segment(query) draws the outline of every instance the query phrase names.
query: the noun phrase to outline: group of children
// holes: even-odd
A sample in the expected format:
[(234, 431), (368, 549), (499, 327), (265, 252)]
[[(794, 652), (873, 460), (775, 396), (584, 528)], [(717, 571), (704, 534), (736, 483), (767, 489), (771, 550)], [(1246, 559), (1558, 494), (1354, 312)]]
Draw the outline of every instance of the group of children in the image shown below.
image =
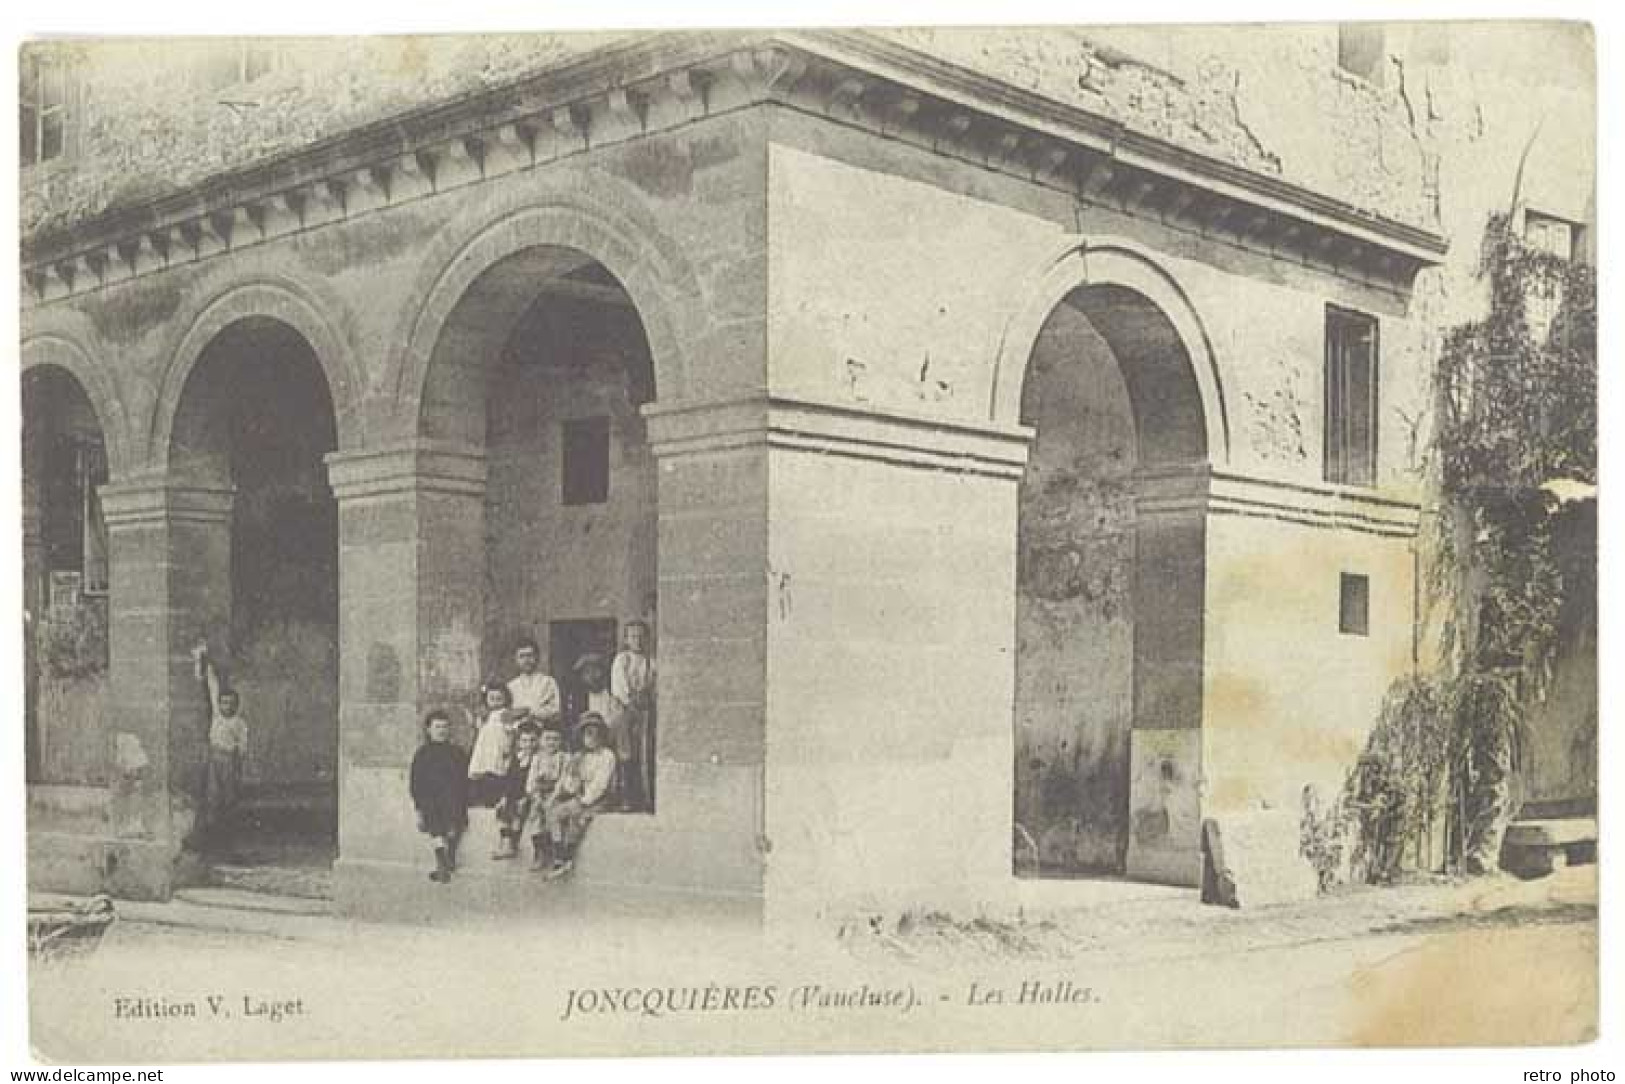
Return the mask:
[[(443, 884), (450, 881), (470, 808), (492, 810), (500, 837), (492, 860), (515, 860), (527, 834), (531, 845), (531, 869), (553, 879), (568, 873), (592, 817), (628, 793), (641, 793), (642, 765), (652, 762), (652, 751), (643, 748), (648, 716), (617, 698), (593, 695), (595, 682), (587, 677), (588, 700), (573, 725), (567, 725), (557, 684), (539, 669), (539, 649), (527, 640), (515, 652), (519, 674), (507, 683), (488, 681), (482, 691), (482, 716), (469, 752), (451, 740), (452, 716), (442, 708), (429, 712), (424, 721), (424, 741), (410, 765), (410, 794), (417, 812), (419, 829), (430, 838), (436, 863), (429, 879)], [(645, 681), (636, 698), (640, 709), (652, 699), (653, 667), (643, 650), (648, 630), (640, 622), (628, 625), (626, 648), (616, 657), (615, 669), (636, 671)], [(602, 668), (601, 656), (583, 657)]]

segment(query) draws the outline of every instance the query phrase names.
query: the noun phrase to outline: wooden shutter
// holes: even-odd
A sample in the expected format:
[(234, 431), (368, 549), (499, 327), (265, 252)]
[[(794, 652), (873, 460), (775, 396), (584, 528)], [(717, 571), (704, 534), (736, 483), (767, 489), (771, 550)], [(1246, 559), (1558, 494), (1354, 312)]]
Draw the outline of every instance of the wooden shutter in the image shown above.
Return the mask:
[(1376, 321), (1367, 315), (1328, 308), (1326, 321), (1325, 412), (1325, 479), (1336, 483), (1369, 486), (1376, 484), (1378, 414), (1378, 331)]

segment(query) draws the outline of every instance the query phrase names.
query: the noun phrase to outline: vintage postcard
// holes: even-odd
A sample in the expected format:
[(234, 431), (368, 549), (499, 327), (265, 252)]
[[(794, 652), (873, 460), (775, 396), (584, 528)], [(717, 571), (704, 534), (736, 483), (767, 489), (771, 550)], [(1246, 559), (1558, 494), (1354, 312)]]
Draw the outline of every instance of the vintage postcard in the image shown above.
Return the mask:
[(22, 524), (30, 1031), (38, 1058), (77, 1063), (622, 1054), (1582, 1043), (1598, 1035), (1595, 51), (1588, 25), (1489, 22), (630, 32), (435, 37), (37, 40), (20, 50)]

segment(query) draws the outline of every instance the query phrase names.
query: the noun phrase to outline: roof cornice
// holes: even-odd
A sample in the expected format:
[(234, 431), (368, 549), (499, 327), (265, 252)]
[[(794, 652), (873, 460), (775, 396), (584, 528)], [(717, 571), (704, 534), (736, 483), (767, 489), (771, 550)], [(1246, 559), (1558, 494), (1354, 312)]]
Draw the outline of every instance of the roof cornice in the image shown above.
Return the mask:
[(180, 191), (41, 232), (23, 243), (22, 263), (33, 301), (48, 301), (260, 242), (755, 104), (773, 102), (1069, 192), (1079, 199), (1281, 255), (1403, 292), (1419, 268), (1438, 262), (1447, 247), (1438, 233), (1368, 212), (1317, 192), (1130, 129), (1117, 121), (1028, 91), (861, 30), (766, 32), (667, 32), (605, 46), (502, 85), (354, 128), (216, 176)]
[[(1230, 199), (1337, 232), (1423, 263), (1436, 262), (1448, 249), (1444, 238), (1434, 231), (1372, 212), (1273, 175), (1265, 174), (1133, 129), (1121, 122), (1009, 84), (998, 79), (877, 36), (854, 30), (791, 31), (781, 36), (786, 43), (853, 67), (861, 67), (895, 84), (954, 103), (962, 109), (980, 111), (1007, 124), (1033, 133), (1030, 157), (1047, 138), (1086, 152), (1076, 156), (1086, 173), (1090, 151), (1124, 168), (1174, 185), (1191, 184)], [(1046, 148), (1052, 156), (1058, 147)]]

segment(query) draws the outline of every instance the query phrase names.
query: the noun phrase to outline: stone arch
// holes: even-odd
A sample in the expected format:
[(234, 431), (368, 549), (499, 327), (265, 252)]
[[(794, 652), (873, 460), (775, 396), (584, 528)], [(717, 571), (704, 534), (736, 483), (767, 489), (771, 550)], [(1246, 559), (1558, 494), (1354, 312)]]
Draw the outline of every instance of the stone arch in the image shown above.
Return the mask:
[(1017, 503), (1014, 809), (1024, 842), (1016, 848), (1016, 871), (1054, 876), (1116, 876), (1191, 885), (1197, 876), (1204, 674), (1208, 468), (1228, 459), (1229, 441), (1222, 390), (1211, 342), (1185, 292), (1143, 249), (1109, 238), (1067, 247), (1034, 279), (1002, 342), (992, 405), (995, 422), (1030, 426), (1034, 436)]
[(303, 285), (280, 279), (261, 279), (234, 283), (204, 301), (168, 354), (146, 437), (147, 461), (160, 468), (168, 465), (175, 422), (189, 377), (208, 348), (224, 330), (244, 320), (259, 318), (283, 324), (303, 338), (313, 352), (325, 375), (334, 412), (340, 449), (362, 444), (360, 401), (367, 382), (351, 347), (331, 314), (337, 303), (329, 299), (319, 299)]
[(35, 333), (22, 341), (20, 355), (20, 454), (21, 598), (25, 624), (23, 659), (23, 736), (27, 781), (95, 786), (105, 782), (109, 692), (106, 641), (91, 636), (75, 649), (78, 665), (63, 672), (45, 663), (35, 629), (55, 622), (60, 614), (55, 575), (59, 571), (78, 575), (69, 606), (75, 616), (95, 615), (105, 628), (112, 590), (111, 550), (95, 487), (130, 470), (126, 419), (111, 376), (73, 336), (54, 332)]
[[(290, 846), (300, 862), (327, 862), (336, 830), (339, 687), (338, 506), (327, 477), (326, 460), (339, 447), (341, 401), (353, 411), (356, 382), (347, 371), (342, 343), (312, 305), (283, 287), (257, 283), (234, 287), (203, 308), (181, 337), (156, 405), (151, 462), (165, 487), (165, 531), (159, 540), (164, 561), (188, 574), (166, 585), (172, 639), (202, 636), (250, 715), (276, 704), (277, 725), (255, 736), (253, 800), (277, 811), (243, 819), (228, 830), (251, 843), (248, 851), (272, 862)], [(186, 743), (172, 746), (173, 763), (199, 765), (206, 755), (205, 730), (188, 728)], [(191, 843), (208, 855), (227, 829), (204, 808)]]
[(92, 360), (91, 353), (71, 337), (52, 332), (44, 332), (25, 338), (20, 346), (21, 369), (23, 373), (46, 368), (59, 369), (69, 375), (86, 395), (97, 418), (107, 453), (109, 470), (113, 477), (122, 477), (133, 469), (128, 419), (110, 374)]
[[(452, 552), (468, 584), (457, 591), (459, 611), (476, 632), (481, 666), (488, 671), (511, 665), (513, 644), (528, 637), (542, 644), (545, 667), (560, 681), (566, 713), (580, 709), (591, 691), (573, 676), (573, 660), (590, 651), (613, 654), (627, 620), (658, 623), (658, 473), (641, 408), (656, 398), (683, 397), (686, 347), (705, 318), (701, 291), (680, 250), (641, 207), (641, 197), (612, 178), (574, 171), (544, 177), (452, 218), (427, 248), (422, 277), (405, 295), (389, 357), (373, 396), (380, 413), (374, 421), (390, 447), (460, 457), (480, 479), (445, 498), (460, 509), (442, 533), (419, 544)], [(654, 725), (624, 734), (620, 803), (628, 811), (653, 812)]]
[[(1142, 442), (1168, 437), (1168, 447), (1147, 446), (1143, 461), (1196, 458), (1219, 465), (1229, 460), (1229, 427), (1218, 358), (1200, 317), (1185, 290), (1141, 245), (1123, 239), (1099, 238), (1082, 243), (1070, 242), (1020, 289), (1021, 303), (1001, 337), (994, 372), (991, 418), (1002, 424), (1019, 424), (1025, 376), (1040, 334), (1057, 307), (1071, 299), (1110, 340), (1139, 342), (1150, 349), (1118, 350), (1142, 426)], [(1198, 426), (1197, 433), (1166, 433), (1167, 426), (1181, 427), (1189, 423)], [(1146, 429), (1163, 431), (1147, 438)]]
[[(459, 304), (483, 283), (496, 292), (535, 284), (559, 253), (577, 253), (608, 270), (630, 299), (647, 335), (657, 388), (662, 398), (681, 398), (686, 387), (684, 299), (698, 299), (698, 281), (675, 245), (652, 221), (623, 212), (624, 198), (614, 208), (582, 198), (578, 183), (537, 198), (534, 189), (494, 210), (488, 205), (445, 226), (423, 259), (428, 271), (410, 293), (396, 333), (390, 337), (396, 351), (386, 366), (381, 391), (395, 412), (388, 426), (398, 440), (420, 435), (433, 365)], [(484, 347), (498, 347), (508, 328), (490, 328), (481, 337)]]

